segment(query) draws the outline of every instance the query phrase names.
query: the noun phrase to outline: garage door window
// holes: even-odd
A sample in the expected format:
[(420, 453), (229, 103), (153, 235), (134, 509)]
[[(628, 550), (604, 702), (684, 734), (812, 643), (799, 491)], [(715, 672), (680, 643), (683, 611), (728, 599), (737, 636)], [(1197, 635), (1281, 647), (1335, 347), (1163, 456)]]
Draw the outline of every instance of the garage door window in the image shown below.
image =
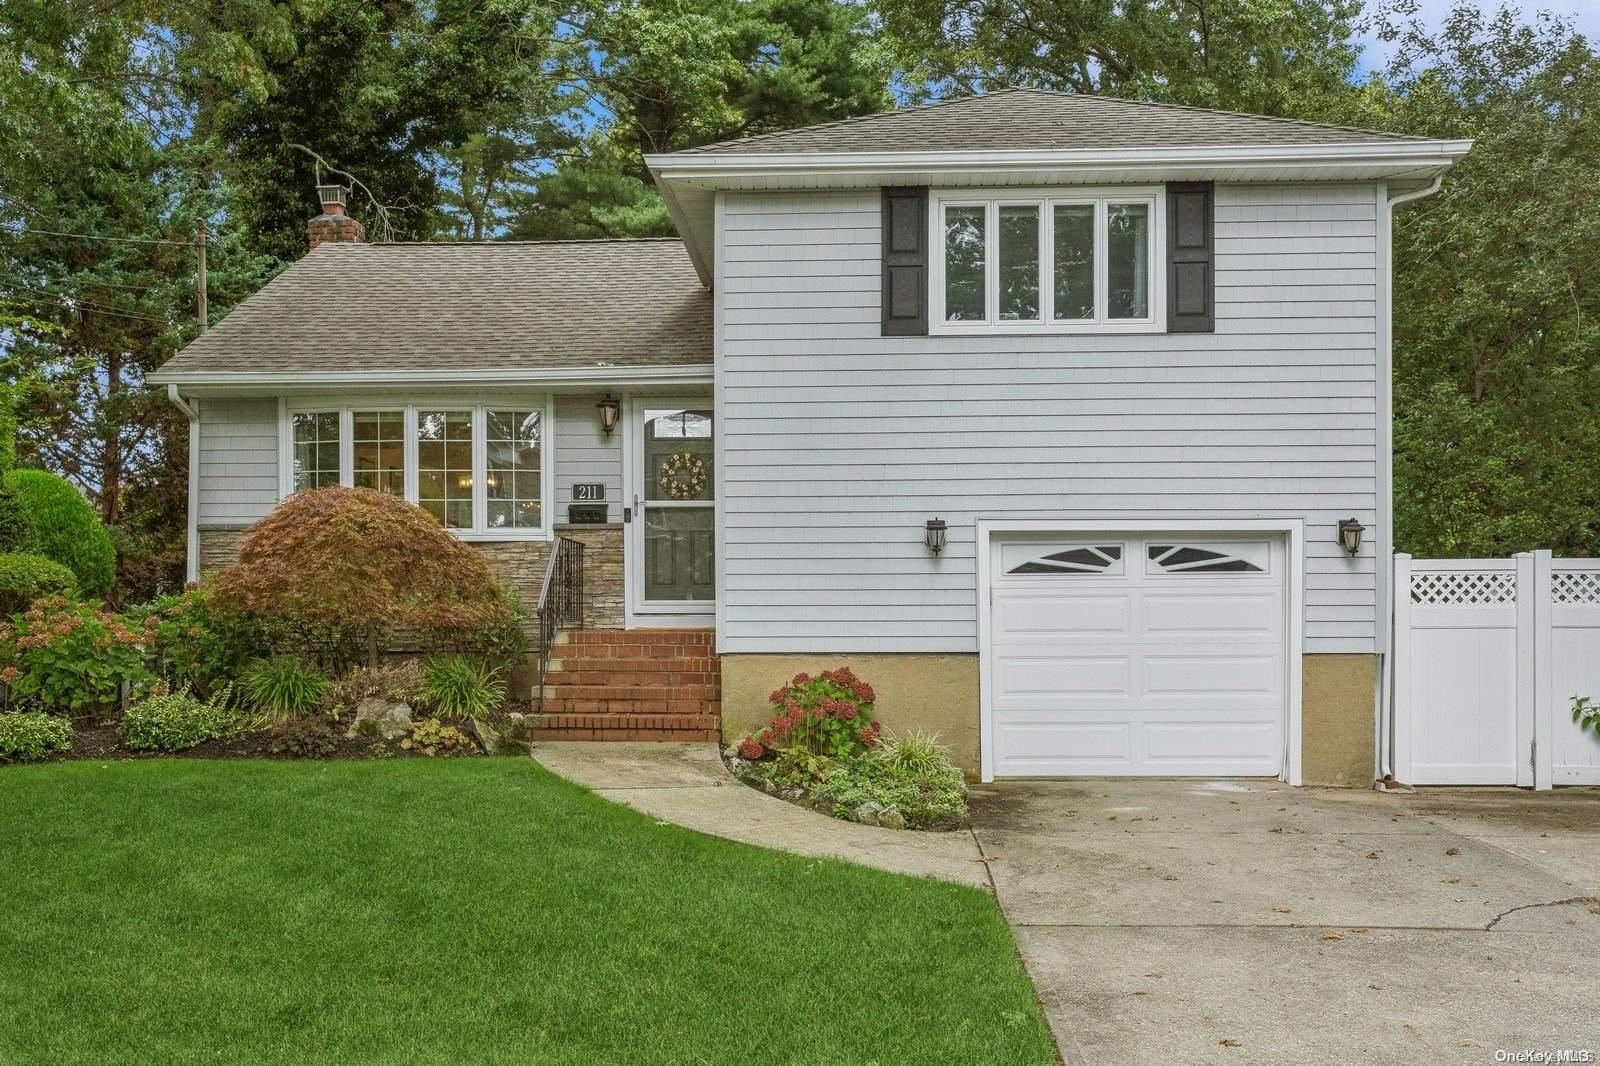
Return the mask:
[[(1005, 572), (1009, 575), (1116, 575), (1122, 572), (1122, 546), (1116, 545), (1073, 546), (1067, 548), (1057, 544), (1041, 548), (1038, 552), (1008, 567)], [(1009, 565), (1015, 560), (1007, 560)]]
[(1153, 574), (1221, 573), (1228, 572), (1263, 573), (1267, 571), (1270, 552), (1268, 542), (1250, 542), (1246, 543), (1208, 543), (1203, 545), (1163, 544), (1150, 544), (1147, 548), (1147, 572)]

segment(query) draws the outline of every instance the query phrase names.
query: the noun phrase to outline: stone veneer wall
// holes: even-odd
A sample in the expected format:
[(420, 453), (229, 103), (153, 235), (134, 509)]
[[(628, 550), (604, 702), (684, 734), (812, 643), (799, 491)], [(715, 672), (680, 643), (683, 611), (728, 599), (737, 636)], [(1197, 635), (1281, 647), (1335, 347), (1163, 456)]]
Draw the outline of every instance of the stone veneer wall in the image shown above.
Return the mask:
[[(556, 525), (557, 534), (584, 543), (584, 625), (590, 628), (622, 628), (624, 624), (624, 578), (622, 548), (623, 534), (621, 525), (589, 526)], [(544, 541), (506, 541), (502, 542), (473, 542), (471, 546), (483, 553), (499, 578), (516, 589), (530, 612), (536, 607), (552, 544)]]
[[(623, 530), (621, 524), (586, 526), (557, 525), (556, 533), (584, 543), (584, 621), (587, 628), (623, 628), (624, 620)], [(551, 545), (548, 541), (504, 541), (500, 542), (471, 542), (485, 557), (500, 580), (515, 588), (530, 613), (536, 607)], [(236, 558), (245, 530), (234, 528), (211, 528), (199, 530), (200, 570), (203, 576), (229, 564)]]

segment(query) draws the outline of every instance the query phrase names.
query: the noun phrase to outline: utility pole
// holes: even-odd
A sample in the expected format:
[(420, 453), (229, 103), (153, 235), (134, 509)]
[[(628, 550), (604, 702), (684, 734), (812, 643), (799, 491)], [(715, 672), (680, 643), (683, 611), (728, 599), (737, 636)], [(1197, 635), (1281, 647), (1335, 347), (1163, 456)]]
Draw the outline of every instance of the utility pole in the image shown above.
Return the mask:
[(202, 335), (206, 332), (208, 315), (207, 306), (207, 232), (205, 220), (201, 219), (196, 224), (197, 278), (197, 312), (199, 331)]

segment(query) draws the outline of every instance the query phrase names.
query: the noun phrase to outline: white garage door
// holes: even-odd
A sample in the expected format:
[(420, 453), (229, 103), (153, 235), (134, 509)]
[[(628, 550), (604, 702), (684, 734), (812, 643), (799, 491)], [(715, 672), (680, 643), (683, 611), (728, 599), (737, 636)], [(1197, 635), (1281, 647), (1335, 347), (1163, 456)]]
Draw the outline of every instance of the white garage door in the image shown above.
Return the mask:
[(1285, 725), (1285, 560), (1282, 539), (1264, 536), (1202, 537), (1175, 534), (1134, 537), (1086, 535), (1010, 538), (993, 542), (989, 650), (993, 767), (996, 776), (1114, 775), (1202, 775), (1275, 776), (1281, 768)]

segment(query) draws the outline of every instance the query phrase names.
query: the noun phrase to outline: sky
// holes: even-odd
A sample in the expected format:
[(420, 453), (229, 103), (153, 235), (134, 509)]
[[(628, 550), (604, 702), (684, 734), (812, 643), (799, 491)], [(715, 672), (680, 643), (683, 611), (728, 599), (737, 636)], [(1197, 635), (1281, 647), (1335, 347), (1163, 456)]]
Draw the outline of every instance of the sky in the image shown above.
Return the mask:
[[(1593, 41), (1600, 41), (1600, 0), (1507, 0), (1510, 6), (1530, 18), (1538, 11), (1548, 11), (1568, 19), (1575, 29)], [(1364, 48), (1361, 64), (1363, 70), (1382, 68), (1390, 53), (1389, 48), (1377, 41), (1375, 37), (1369, 35), (1360, 40)], [(1444, 14), (1453, 6), (1452, 0), (1419, 0), (1419, 16), (1431, 27), (1438, 27)], [(1499, 8), (1500, 0), (1477, 0), (1478, 6), (1491, 13)]]

